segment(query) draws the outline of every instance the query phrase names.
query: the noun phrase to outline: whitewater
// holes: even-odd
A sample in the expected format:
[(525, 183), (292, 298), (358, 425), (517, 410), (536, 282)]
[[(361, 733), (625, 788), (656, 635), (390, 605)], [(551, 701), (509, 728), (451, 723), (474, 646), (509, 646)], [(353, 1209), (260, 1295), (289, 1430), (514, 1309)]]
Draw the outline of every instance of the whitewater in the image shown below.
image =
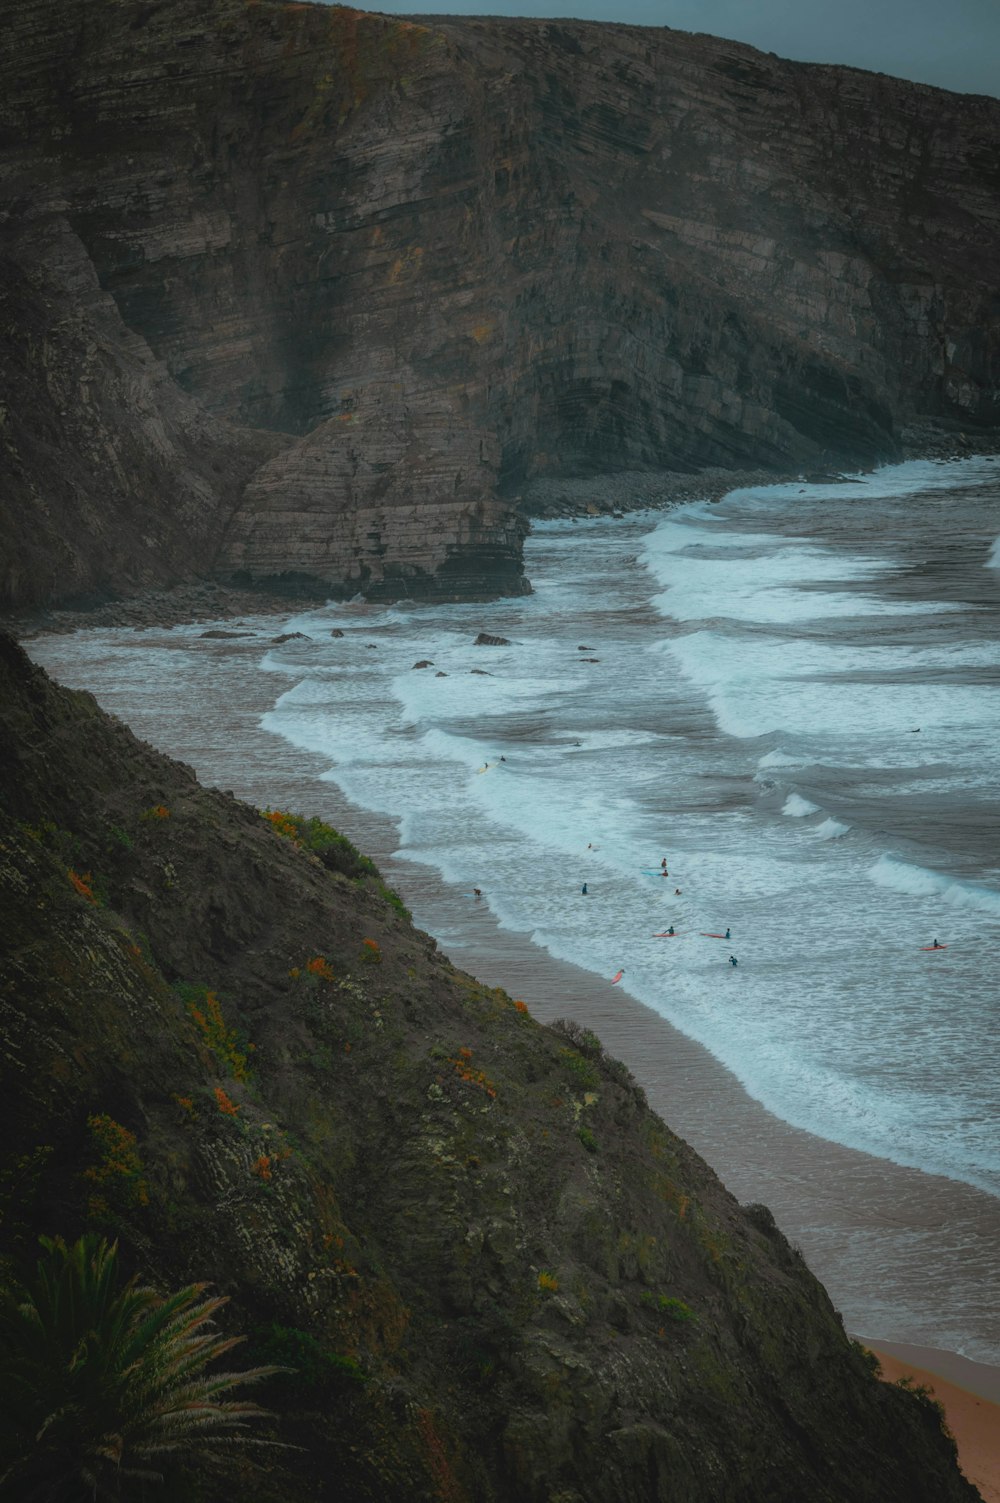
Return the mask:
[[(658, 512), (536, 523), (525, 549), (531, 596), (479, 605), (333, 604), (294, 616), (280, 630), (303, 635), (276, 644), (274, 619), (247, 620), (240, 640), (205, 640), (203, 624), (169, 630), (104, 630), (32, 642), (31, 654), (210, 780), (240, 790), (240, 728), (212, 721), (222, 678), (240, 682), (248, 736), (263, 731), (272, 750), (275, 805), (293, 785), (299, 806), (322, 811), (322, 789), (333, 785), (349, 806), (393, 823), (397, 883), (419, 922), (449, 947), (462, 944), (462, 919), (406, 874), (429, 869), (473, 914), (484, 904), (500, 926), (552, 955), (609, 980), (709, 1051), (769, 1113), (824, 1140), (1000, 1195), (1000, 1081), (996, 1067), (1000, 914), (1000, 461), (985, 457), (946, 462), (914, 461), (836, 483), (776, 485)], [(482, 629), (509, 639), (505, 646), (473, 645)]]
[[(289, 624), (309, 637), (267, 653), (260, 666), (279, 682), (264, 728), (331, 762), (325, 773), (353, 803), (398, 821), (400, 856), (434, 866), (449, 883), (481, 892), (498, 921), (554, 954), (609, 978), (624, 966), (623, 986), (722, 1061), (757, 1100), (788, 1122), (823, 1137), (1000, 1193), (1000, 1092), (991, 1049), (997, 1023), (996, 939), (1000, 933), (1000, 632), (1000, 578), (990, 558), (997, 525), (994, 463), (913, 464), (837, 486), (767, 488), (657, 516), (538, 524), (527, 552), (533, 596), (492, 606), (396, 607), (355, 617), (350, 606), (307, 615)], [(511, 646), (473, 647), (483, 620)], [(730, 944), (702, 937), (730, 930)], [(673, 924), (677, 939), (654, 937)]]

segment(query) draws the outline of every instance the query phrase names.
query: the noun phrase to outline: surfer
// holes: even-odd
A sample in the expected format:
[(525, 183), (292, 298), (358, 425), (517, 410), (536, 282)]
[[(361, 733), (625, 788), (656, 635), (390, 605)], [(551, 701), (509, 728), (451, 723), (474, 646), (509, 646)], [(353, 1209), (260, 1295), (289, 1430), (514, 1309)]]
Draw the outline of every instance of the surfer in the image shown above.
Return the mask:
[(723, 937), (728, 940), (731, 936), (729, 927), (728, 926)]
[(673, 937), (675, 934), (674, 926), (672, 924), (666, 932), (669, 936)]
[(482, 894), (481, 889), (474, 887), (473, 892), (474, 896), (477, 900), (481, 898)]
[(661, 861), (660, 865), (665, 875), (667, 871), (667, 860), (665, 856)]
[(674, 895), (682, 895), (681, 890), (682, 889), (676, 888), (675, 887), (675, 891)]
[(940, 948), (944, 948), (939, 943), (936, 937), (933, 942), (932, 948), (935, 949)]
[(730, 954), (729, 959), (729, 963), (734, 967), (738, 967), (738, 961), (736, 957), (732, 954)]
[(588, 887), (586, 882), (584, 882), (581, 891), (582, 895), (588, 895)]

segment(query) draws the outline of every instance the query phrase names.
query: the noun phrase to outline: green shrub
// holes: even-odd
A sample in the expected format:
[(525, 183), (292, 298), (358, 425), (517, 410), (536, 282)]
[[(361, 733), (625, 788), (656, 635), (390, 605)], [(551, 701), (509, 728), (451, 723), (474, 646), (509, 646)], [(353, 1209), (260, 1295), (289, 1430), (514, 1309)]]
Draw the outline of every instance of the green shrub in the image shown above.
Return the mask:
[(88, 1235), (69, 1246), (61, 1239), (40, 1238), (44, 1254), (33, 1279), (0, 1293), (0, 1385), (5, 1396), (4, 1423), (0, 1430), (0, 1478), (5, 1497), (61, 1503), (146, 1496), (144, 1483), (164, 1482), (164, 1468), (196, 1471), (226, 1463), (233, 1447), (267, 1444), (246, 1433), (251, 1421), (269, 1416), (255, 1404), (230, 1398), (233, 1388), (271, 1376), (268, 1366), (244, 1371), (205, 1372), (206, 1368), (231, 1350), (239, 1338), (224, 1338), (213, 1331), (213, 1317), (227, 1299), (203, 1297), (204, 1284), (193, 1284), (163, 1297), (133, 1280), (121, 1284), (116, 1245)]
[(274, 1322), (256, 1332), (252, 1340), (252, 1348), (255, 1358), (284, 1369), (281, 1379), (282, 1384), (302, 1395), (309, 1393), (327, 1393), (367, 1381), (366, 1376), (354, 1358), (335, 1353), (309, 1332)]
[(574, 1049), (566, 1048), (560, 1050), (560, 1055), (564, 1068), (579, 1084), (589, 1089), (595, 1089), (600, 1083), (600, 1075), (598, 1070), (592, 1062), (586, 1059)]
[(647, 1290), (640, 1297), (640, 1303), (658, 1314), (678, 1323), (683, 1323), (696, 1319), (694, 1312), (684, 1301), (674, 1297), (656, 1294)]
[(365, 876), (379, 877), (375, 863), (361, 853), (346, 837), (317, 817), (310, 817), (284, 811), (266, 809), (260, 812), (279, 834), (318, 857), (326, 868), (350, 877)]

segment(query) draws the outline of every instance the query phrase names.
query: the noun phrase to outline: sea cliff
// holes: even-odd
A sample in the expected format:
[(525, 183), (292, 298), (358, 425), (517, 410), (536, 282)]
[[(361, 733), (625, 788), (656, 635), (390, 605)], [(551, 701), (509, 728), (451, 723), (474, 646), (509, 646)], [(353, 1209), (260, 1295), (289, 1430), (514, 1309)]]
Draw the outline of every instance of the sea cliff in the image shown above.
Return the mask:
[(343, 8), (262, 0), (24, 0), (7, 16), (0, 110), (3, 408), (0, 438), (2, 601), (15, 609), (208, 577), (330, 594), (464, 598), (524, 590), (520, 496), (539, 478), (709, 466), (783, 470), (872, 461), (894, 454), (904, 426), (930, 419), (957, 437), (998, 423), (999, 103), (851, 70), (796, 64), (715, 38), (618, 25), (439, 18), (404, 21)]

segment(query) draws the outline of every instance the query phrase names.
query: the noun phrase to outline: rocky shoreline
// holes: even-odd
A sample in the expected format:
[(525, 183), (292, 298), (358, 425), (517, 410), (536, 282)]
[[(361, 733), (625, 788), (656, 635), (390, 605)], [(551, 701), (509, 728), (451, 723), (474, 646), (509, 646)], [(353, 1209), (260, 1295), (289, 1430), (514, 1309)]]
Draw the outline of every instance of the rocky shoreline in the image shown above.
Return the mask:
[[(22, 641), (43, 634), (62, 634), (84, 629), (113, 627), (166, 629), (199, 621), (225, 620), (250, 615), (279, 615), (325, 603), (330, 594), (318, 580), (312, 591), (304, 586), (293, 591), (238, 586), (202, 579), (122, 597), (98, 598), (75, 607), (64, 606), (0, 616), (0, 626)], [(667, 508), (698, 500), (718, 501), (733, 489), (787, 483), (835, 483), (844, 478), (840, 470), (781, 472), (761, 469), (745, 470), (709, 467), (693, 472), (657, 471), (626, 471), (587, 477), (543, 478), (533, 481), (516, 500), (517, 508), (528, 519), (580, 518), (601, 515), (620, 516), (643, 509)], [(904, 429), (900, 436), (900, 459), (959, 459), (974, 454), (1000, 454), (1000, 430), (990, 430), (971, 437), (929, 422)]]

